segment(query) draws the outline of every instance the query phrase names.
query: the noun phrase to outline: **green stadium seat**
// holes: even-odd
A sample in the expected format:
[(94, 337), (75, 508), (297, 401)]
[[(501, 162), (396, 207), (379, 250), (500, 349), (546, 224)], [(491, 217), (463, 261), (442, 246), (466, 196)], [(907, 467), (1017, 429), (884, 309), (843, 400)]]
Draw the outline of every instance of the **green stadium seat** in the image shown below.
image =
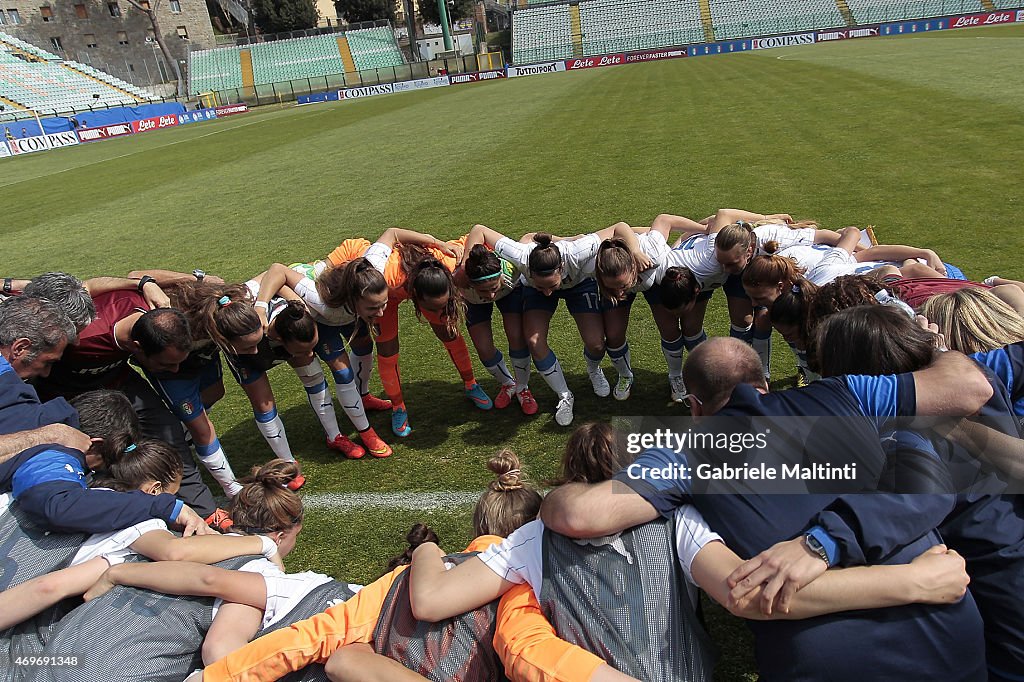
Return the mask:
[[(848, 5), (856, 21), (861, 24), (882, 23), (965, 13), (985, 12), (985, 10), (980, 0), (918, 0), (899, 2), (892, 0), (847, 0)], [(1014, 2), (1005, 5), (1018, 5)], [(1001, 2), (996, 2), (997, 8)]]

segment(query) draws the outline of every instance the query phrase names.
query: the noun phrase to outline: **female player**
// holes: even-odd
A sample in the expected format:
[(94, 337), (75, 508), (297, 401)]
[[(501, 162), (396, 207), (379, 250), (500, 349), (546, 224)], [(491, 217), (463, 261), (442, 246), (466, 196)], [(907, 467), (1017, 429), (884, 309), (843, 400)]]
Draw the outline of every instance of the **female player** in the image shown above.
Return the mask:
[[(612, 391), (600, 365), (606, 349), (605, 332), (597, 286), (593, 276), (596, 256), (602, 240), (629, 232), (631, 228), (623, 222), (606, 229), (574, 239), (559, 239), (544, 233), (534, 234), (530, 243), (516, 242), (483, 225), (476, 225), (466, 239), (466, 248), (471, 251), (476, 245), (484, 244), (498, 256), (512, 263), (524, 279), (523, 298), (523, 329), (530, 353), (538, 370), (558, 397), (555, 419), (559, 425), (566, 426), (573, 420), (574, 396), (568, 387), (558, 359), (547, 344), (550, 322), (560, 299), (565, 301), (582, 337), (589, 376), (596, 395), (606, 398)], [(628, 347), (624, 346), (608, 349), (620, 380), (619, 399), (628, 398), (633, 376), (629, 363)]]
[[(698, 583), (724, 604), (730, 604), (728, 576), (743, 561), (728, 549), (691, 506), (676, 511), (673, 524), (658, 520), (610, 537), (578, 542), (546, 531), (541, 520), (529, 522), (500, 543), (446, 572), (437, 547), (427, 542), (415, 550), (410, 571), (410, 596), (414, 612), (420, 619), (441, 620), (475, 607), (519, 584), (527, 584), (556, 617), (559, 635), (572, 639), (560, 624), (574, 624), (574, 608), (583, 612), (574, 636), (587, 639), (583, 647), (601, 653), (615, 669), (646, 679), (710, 679), (710, 662), (705, 640), (696, 615), (693, 584)], [(789, 613), (762, 614), (756, 598), (733, 604), (734, 611), (748, 618), (805, 618), (840, 611), (878, 608), (907, 603), (950, 604), (965, 596), (967, 581), (962, 558), (934, 546), (909, 564), (829, 571), (813, 583), (814, 593), (798, 592)], [(589, 424), (571, 437), (562, 463), (566, 481), (605, 481), (631, 461), (615, 444), (615, 435), (607, 424)], [(635, 580), (653, 569), (671, 573), (665, 581)], [(673, 637), (646, 638), (668, 622)], [(655, 651), (635, 642), (657, 641), (660, 645)], [(869, 615), (860, 622), (865, 629), (877, 626)], [(670, 610), (665, 621), (655, 604)], [(632, 636), (628, 639), (614, 636), (627, 630)], [(663, 553), (672, 560), (659, 564)], [(608, 627), (593, 626), (607, 619)], [(558, 571), (560, 563), (573, 567)], [(634, 611), (638, 601), (646, 606)]]
[[(283, 424), (277, 412), (275, 399), (266, 372), (272, 367), (285, 361), (292, 366), (306, 389), (307, 397), (325, 432), (328, 447), (341, 452), (350, 459), (359, 459), (367, 451), (341, 434), (321, 365), (314, 352), (320, 345), (319, 328), (299, 296), (290, 287), (280, 287), (281, 296), (275, 296), (265, 303), (259, 300), (262, 276), (241, 285), (225, 287), (215, 305), (208, 304), (201, 319), (203, 332), (215, 341), (225, 352), (229, 367), (251, 402), (257, 425), (278, 458), (293, 461)], [(377, 457), (390, 455), (390, 449), (368, 424), (362, 403), (358, 399), (342, 400), (344, 393), (339, 382), (339, 401), (358, 431), (362, 442)], [(304, 483), (304, 476), (296, 478), (296, 486)]]
[[(470, 681), (500, 678), (500, 663), (495, 659), (492, 640), (521, 654), (514, 668), (539, 674), (557, 663), (563, 679), (617, 682), (631, 679), (618, 674), (597, 657), (556, 639), (550, 624), (544, 620), (535, 601), (524, 599), (525, 594), (511, 595), (498, 606), (491, 602), (464, 617), (436, 625), (419, 622), (411, 615), (407, 566), (402, 565), (361, 590), (355, 597), (285, 631), (266, 636), (207, 668), (198, 679), (211, 680), (276, 679), (314, 663), (326, 663), (331, 679), (349, 679), (352, 674), (377, 674), (376, 679), (400, 680), (419, 679), (412, 671), (429, 679)], [(478, 502), (474, 515), (474, 527), (479, 536), (466, 551), (476, 552), (501, 539), (492, 533), (506, 534), (535, 517), (540, 505), (540, 494), (522, 482), (518, 458), (506, 451), (491, 459), (488, 466), (498, 475)], [(467, 554), (448, 556), (451, 563), (465, 562)], [(429, 539), (417, 533), (416, 543)], [(495, 615), (500, 625), (495, 633)]]
[[(392, 403), (377, 401), (374, 407), (392, 408), (392, 431), (401, 438), (411, 433), (398, 370), (398, 305), (407, 298), (412, 298), (418, 317), (426, 317), (437, 337), (444, 343), (464, 382), (467, 397), (480, 409), (491, 409), (492, 402), (477, 384), (465, 342), (458, 330), (460, 302), (449, 274), (459, 254), (457, 246), (442, 242), (431, 236), (391, 227), (371, 246), (365, 239), (346, 240), (323, 261), (307, 266), (296, 266), (295, 272), (314, 274), (322, 315), (328, 314), (344, 325), (355, 324), (355, 311), (350, 307), (345, 309), (346, 302), (360, 301), (371, 317), (363, 319), (367, 329), (372, 328), (377, 350), (381, 380)], [(354, 351), (350, 356), (358, 386), (367, 407), (370, 347), (370, 335), (359, 327), (348, 335)], [(341, 279), (342, 266), (365, 258), (384, 276), (372, 284), (376, 300), (365, 300), (369, 292), (362, 289), (354, 290)], [(277, 264), (267, 274), (274, 277), (273, 285), (286, 281), (300, 287), (297, 291), (309, 305), (312, 287), (284, 272), (285, 267)], [(358, 268), (364, 281), (371, 277), (363, 263)], [(387, 296), (377, 293), (382, 285)]]
[[(465, 254), (465, 260), (452, 276), (466, 305), (466, 326), (481, 362), (501, 386), (493, 404), (496, 409), (503, 409), (509, 405), (513, 397), (517, 399), (524, 414), (533, 415), (538, 411), (538, 406), (528, 386), (531, 360), (523, 329), (522, 293), (523, 289), (518, 272), (510, 261), (498, 256), (484, 245), (478, 244)], [(510, 373), (501, 352), (495, 346), (491, 319), (494, 306), (500, 311), (503, 326), (509, 345), (509, 354), (514, 373)]]
[[(82, 595), (97, 582), (107, 569), (125, 562), (131, 555), (140, 555), (156, 561), (185, 561), (209, 564), (235, 557), (255, 554), (279, 561), (277, 544), (262, 536), (225, 536), (217, 534), (183, 538), (173, 535), (162, 520), (153, 519), (123, 530), (93, 535), (88, 538), (72, 559), (68, 567), (35, 578), (0, 593), (0, 631), (10, 628), (55, 605), (64, 599)], [(96, 481), (92, 487), (107, 488), (123, 492), (140, 491), (152, 495), (164, 493), (175, 494), (181, 479), (182, 466), (180, 456), (165, 442), (150, 439), (129, 444), (118, 462), (109, 467), (102, 478)]]

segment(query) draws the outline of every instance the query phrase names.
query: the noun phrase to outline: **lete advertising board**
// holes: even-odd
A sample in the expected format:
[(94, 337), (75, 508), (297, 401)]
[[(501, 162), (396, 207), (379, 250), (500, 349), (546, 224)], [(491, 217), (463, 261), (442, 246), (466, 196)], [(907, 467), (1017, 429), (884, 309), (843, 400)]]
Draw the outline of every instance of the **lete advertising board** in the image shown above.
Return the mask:
[(189, 111), (177, 116), (179, 125), (183, 125), (200, 122), (217, 118), (217, 115), (214, 109), (201, 109), (199, 110)]
[(384, 84), (352, 88), (339, 91), (339, 95), (340, 99), (355, 99), (386, 94), (390, 94), (394, 92), (394, 84)]
[(1019, 22), (1024, 22), (1024, 10), (1018, 10), (1016, 14), (1016, 21)]
[(152, 130), (179, 126), (178, 115), (168, 115), (164, 116), (154, 117), (132, 121), (131, 124), (133, 132), (137, 133), (146, 132)]
[(398, 82), (394, 83), (394, 92), (400, 92), (450, 86), (449, 78), (445, 76), (438, 76), (429, 78)]
[(11, 153), (16, 155), (75, 145), (79, 144), (79, 139), (74, 131), (65, 131), (59, 133), (16, 139), (8, 141)]
[(125, 123), (117, 124), (93, 128), (87, 128), (79, 129), (78, 134), (82, 142), (88, 142), (131, 134), (133, 131), (131, 125)]
[(767, 49), (800, 45), (810, 44), (815, 42), (815, 33), (798, 34), (766, 37), (764, 38), (754, 38), (750, 40), (752, 50)]
[(949, 20), (949, 29), (1008, 23), (1012, 23), (1016, 21), (1014, 13), (1009, 11), (978, 14), (974, 14), (955, 17)]
[(469, 73), (453, 75), (448, 77), (452, 85), (479, 82), (489, 80), (506, 78), (505, 70), (496, 70), (484, 71), (476, 73)]
[(672, 49), (654, 50), (638, 53), (627, 54), (625, 57), (625, 63), (634, 63), (667, 59), (679, 58), (688, 56), (686, 48)]
[(587, 58), (566, 60), (565, 64), (566, 70), (574, 70), (619, 65), (625, 63), (625, 54), (614, 54)]
[(509, 66), (507, 70), (507, 74), (509, 78), (536, 75), (547, 73), (563, 72), (567, 69), (564, 61), (559, 61), (519, 66)]
[(248, 108), (246, 104), (235, 104), (231, 105), (218, 106), (214, 108), (217, 117), (239, 114), (247, 112)]
[(817, 41), (822, 42), (880, 36), (880, 25), (872, 25), (870, 26), (859, 26), (855, 28), (837, 29), (821, 31), (817, 31)]

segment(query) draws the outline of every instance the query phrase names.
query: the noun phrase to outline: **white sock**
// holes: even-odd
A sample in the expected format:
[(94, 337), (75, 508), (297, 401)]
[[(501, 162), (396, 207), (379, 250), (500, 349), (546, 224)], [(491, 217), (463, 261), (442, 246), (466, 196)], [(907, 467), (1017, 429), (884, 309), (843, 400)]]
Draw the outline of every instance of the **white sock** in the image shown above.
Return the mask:
[(275, 406), (269, 413), (255, 413), (255, 420), (258, 428), (277, 458), (287, 461), (294, 461), (287, 438), (284, 425)]
[(509, 352), (515, 376), (517, 394), (528, 387), (529, 380), (531, 373), (531, 359), (528, 351), (525, 349), (517, 350), (511, 348)]
[(631, 359), (628, 341), (618, 348), (609, 348), (607, 352), (611, 362), (618, 374), (619, 378), (633, 378), (633, 373), (631, 367)]
[(500, 385), (515, 385), (515, 380), (509, 371), (501, 351), (496, 351), (495, 356), (487, 361), (483, 362), (484, 366)]
[(354, 352), (349, 354), (350, 365), (355, 377), (356, 388), (360, 396), (369, 394), (369, 381), (372, 371), (374, 363), (374, 357), (372, 351), (365, 355), (360, 355)]
[(357, 431), (362, 432), (367, 430), (369, 426), (362, 400), (358, 387), (351, 370), (333, 371), (337, 398), (345, 413)]
[(539, 372), (546, 382), (557, 395), (561, 395), (570, 392), (568, 388), (564, 374), (559, 362), (553, 351), (549, 351), (549, 355), (543, 360), (536, 362), (537, 368)]
[(220, 444), (219, 439), (214, 438), (213, 442), (206, 446), (196, 445), (196, 451), (202, 464), (222, 488), (228, 497), (233, 497), (243, 488), (236, 480), (231, 467)]
[(771, 346), (771, 337), (761, 338), (755, 335), (752, 340), (752, 347), (757, 353), (761, 361), (763, 369), (763, 373), (765, 377), (770, 376)]
[(318, 359), (314, 359), (308, 366), (293, 368), (305, 388), (310, 405), (317, 417), (329, 442), (333, 441), (341, 433), (337, 422), (337, 418), (333, 403), (333, 398), (328, 390), (322, 367)]
[(681, 334), (677, 339), (669, 341), (661, 338), (661, 346), (668, 368), (668, 375), (671, 377), (680, 377), (682, 374), (684, 339)]
[(584, 354), (589, 374), (595, 374), (601, 370), (601, 364), (604, 354), (594, 359), (585, 349)]

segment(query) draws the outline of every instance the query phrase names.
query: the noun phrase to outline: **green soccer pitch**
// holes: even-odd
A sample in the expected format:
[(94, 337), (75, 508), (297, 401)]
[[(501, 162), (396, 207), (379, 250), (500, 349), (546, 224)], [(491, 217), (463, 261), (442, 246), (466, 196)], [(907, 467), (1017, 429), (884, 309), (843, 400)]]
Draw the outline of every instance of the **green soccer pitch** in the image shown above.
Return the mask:
[[(197, 267), (240, 282), (273, 264), (322, 258), (345, 237), (373, 238), (393, 224), (452, 239), (479, 221), (514, 236), (539, 229), (567, 235), (588, 232), (621, 220), (645, 226), (661, 211), (701, 218), (723, 206), (818, 219), (826, 228), (873, 224), (882, 242), (928, 246), (977, 281), (993, 273), (1024, 280), (1020, 259), (1024, 157), (1024, 26), (1016, 25), (787, 48), (587, 70), (301, 107), (269, 108), (212, 122), (0, 161), (4, 275), (27, 276), (58, 268), (85, 277), (149, 267), (189, 271)], [(407, 440), (393, 437), (386, 414), (371, 413), (371, 422), (396, 451), (389, 460), (344, 461), (327, 449), (299, 381), (286, 366), (270, 373), (290, 441), (308, 476), (306, 524), (288, 564), (291, 570), (318, 570), (356, 583), (372, 580), (404, 545), (404, 534), (417, 519), (432, 524), (448, 550), (461, 550), (470, 537), (473, 499), (491, 478), (484, 463), (500, 446), (514, 449), (535, 482), (554, 477), (568, 431), (553, 424), (554, 396), (535, 373), (531, 384), (542, 410), (527, 418), (514, 405), (503, 411), (479, 412), (464, 398), (460, 381), (442, 346), (405, 303), (401, 318), (401, 369), (413, 433)], [(575, 424), (625, 415), (685, 413), (670, 402), (659, 338), (645, 303), (638, 298), (628, 332), (637, 382), (628, 403), (596, 398), (590, 388), (578, 333), (563, 308), (555, 315), (550, 340), (576, 393)], [(243, 394), (227, 375), (227, 395), (211, 412), (237, 476), (271, 457)], [(722, 649), (718, 679), (745, 679), (754, 668), (745, 628), (712, 608), (712, 630)], [(773, 389), (792, 386), (795, 366), (785, 342), (774, 337)], [(724, 298), (719, 292), (710, 307), (705, 327), (711, 335), (728, 333)], [(496, 384), (475, 359), (478, 380), (493, 397)]]

